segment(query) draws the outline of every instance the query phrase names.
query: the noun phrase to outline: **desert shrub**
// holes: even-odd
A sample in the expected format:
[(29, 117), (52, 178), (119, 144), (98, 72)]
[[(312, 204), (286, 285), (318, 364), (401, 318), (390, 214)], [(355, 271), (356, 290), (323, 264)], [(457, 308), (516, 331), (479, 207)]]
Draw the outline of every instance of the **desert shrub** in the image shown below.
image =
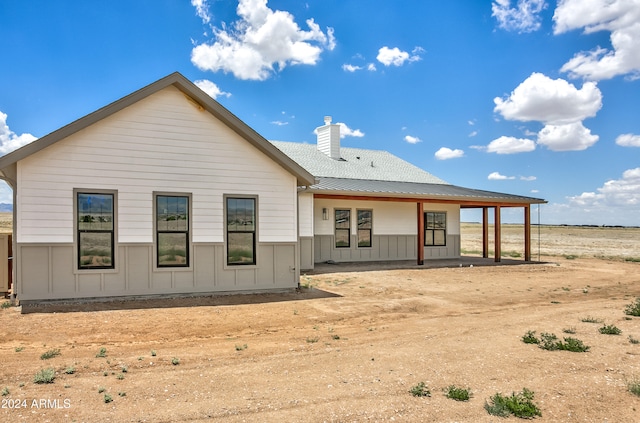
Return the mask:
[(52, 358), (60, 355), (61, 354), (60, 349), (51, 349), (47, 351), (40, 356), (41, 360), (44, 360)]
[(237, 351), (241, 351), (246, 349), (248, 348), (247, 344), (241, 344), (243, 345), (237, 344), (235, 346), (235, 350)]
[(53, 383), (55, 378), (55, 370), (52, 368), (46, 368), (48, 369), (43, 369), (36, 373), (34, 377), (34, 383), (38, 384)]
[(104, 403), (109, 403), (113, 401), (112, 396), (107, 393), (105, 393), (104, 396)]
[(419, 382), (418, 384), (412, 387), (409, 391), (414, 397), (428, 397), (432, 396), (430, 391), (424, 382)]
[(0, 395), (5, 396), (9, 395), (10, 393), (9, 389), (8, 387), (4, 387), (2, 390), (1, 392), (0, 390)]
[(640, 340), (630, 335), (628, 339), (631, 344), (640, 344)]
[(107, 356), (107, 352), (106, 348), (102, 347), (101, 347), (96, 355), (96, 358), (103, 358)]
[(6, 309), (11, 307), (11, 302), (9, 301), (5, 301), (3, 302), (2, 303), (0, 307), (3, 309)]
[(551, 351), (561, 350), (575, 352), (586, 352), (591, 348), (585, 345), (581, 340), (575, 338), (569, 337), (565, 337), (563, 341), (559, 340), (555, 334), (551, 333), (542, 333), (541, 338), (539, 344), (538, 344), (540, 348)]
[(613, 325), (604, 325), (603, 327), (599, 328), (599, 332), (602, 334), (615, 335), (619, 335), (623, 332), (620, 329)]
[(524, 388), (521, 392), (517, 393), (513, 392), (510, 396), (504, 396), (499, 393), (497, 393), (489, 399), (489, 402), (485, 402), (484, 408), (489, 414), (501, 417), (507, 417), (511, 415), (521, 418), (532, 418), (542, 415), (538, 407), (533, 402), (534, 392)]
[(639, 297), (632, 303), (627, 305), (625, 309), (625, 314), (633, 316), (640, 316), (640, 297)]
[(458, 401), (468, 401), (472, 396), (470, 388), (462, 388), (451, 385), (445, 389), (445, 396), (450, 399)]
[(523, 334), (522, 340), (524, 343), (531, 344), (539, 344), (540, 340), (535, 336), (535, 331), (534, 331), (529, 330), (524, 336)]
[(563, 329), (563, 333), (571, 334), (575, 334), (576, 332), (576, 328), (574, 327), (568, 327), (570, 328), (565, 328)]
[(172, 365), (179, 365), (180, 363), (180, 359), (176, 357), (173, 357), (171, 361)]
[(640, 379), (636, 379), (630, 382), (627, 385), (629, 392), (637, 396), (640, 396)]
[(65, 374), (69, 374), (70, 375), (75, 373), (75, 368), (74, 366), (70, 366), (65, 369)]
[(588, 316), (586, 317), (581, 319), (582, 322), (587, 323), (602, 323), (604, 322), (600, 319), (594, 317)]

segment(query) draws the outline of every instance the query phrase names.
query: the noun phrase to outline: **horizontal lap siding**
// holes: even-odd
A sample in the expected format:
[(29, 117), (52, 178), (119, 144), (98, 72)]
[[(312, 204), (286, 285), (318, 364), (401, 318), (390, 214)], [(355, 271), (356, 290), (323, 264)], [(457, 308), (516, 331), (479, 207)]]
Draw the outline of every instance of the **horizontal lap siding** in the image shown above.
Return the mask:
[(295, 242), (297, 237), (296, 218), (296, 178), (206, 111), (201, 111), (177, 89), (169, 87), (23, 160), (18, 164), (17, 221), (18, 242), (73, 242), (73, 188), (118, 190), (118, 242), (153, 242), (153, 191), (192, 193), (192, 226), (194, 242), (224, 242), (223, 194), (259, 195), (258, 238), (260, 242)]

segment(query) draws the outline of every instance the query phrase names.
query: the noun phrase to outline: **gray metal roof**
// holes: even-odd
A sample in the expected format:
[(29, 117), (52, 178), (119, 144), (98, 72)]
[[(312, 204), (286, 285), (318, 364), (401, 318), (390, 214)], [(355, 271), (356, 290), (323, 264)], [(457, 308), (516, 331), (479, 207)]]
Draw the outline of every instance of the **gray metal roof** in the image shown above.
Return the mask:
[(308, 188), (309, 192), (338, 195), (359, 195), (387, 197), (404, 197), (428, 199), (479, 202), (531, 204), (547, 203), (542, 199), (495, 192), (466, 188), (448, 184), (406, 182), (398, 181), (384, 181), (353, 179), (320, 177), (318, 183)]
[(272, 144), (316, 177), (323, 177), (386, 181), (397, 181), (436, 184), (447, 184), (447, 182), (413, 165), (386, 151), (342, 147), (340, 151), (342, 160), (334, 160), (317, 149), (316, 144), (310, 144), (276, 141), (271, 141)]

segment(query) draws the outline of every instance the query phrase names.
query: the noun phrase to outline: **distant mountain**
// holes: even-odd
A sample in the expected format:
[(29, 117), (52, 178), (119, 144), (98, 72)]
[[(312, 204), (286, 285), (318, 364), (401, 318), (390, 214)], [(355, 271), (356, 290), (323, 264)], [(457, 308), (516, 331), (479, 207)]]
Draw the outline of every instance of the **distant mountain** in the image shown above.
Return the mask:
[(9, 203), (0, 203), (0, 212), (12, 212), (13, 210), (13, 204)]

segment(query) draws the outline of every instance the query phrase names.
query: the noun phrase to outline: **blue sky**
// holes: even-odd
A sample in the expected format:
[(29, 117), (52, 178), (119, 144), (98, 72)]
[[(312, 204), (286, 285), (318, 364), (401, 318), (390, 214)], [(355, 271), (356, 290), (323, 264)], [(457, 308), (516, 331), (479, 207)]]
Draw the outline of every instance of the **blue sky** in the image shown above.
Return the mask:
[[(640, 0), (510, 0), (483, 1), (269, 0), (55, 1), (28, 1), (0, 1), (0, 39), (3, 59), (0, 68), (0, 155), (55, 130), (174, 71), (180, 71), (267, 139), (312, 143), (325, 114), (342, 124), (342, 146), (387, 150), (455, 185), (537, 197), (550, 201), (541, 207), (542, 223), (640, 225)], [(503, 212), (504, 221), (521, 221), (521, 209)], [(0, 202), (11, 202), (11, 189), (1, 186)]]

